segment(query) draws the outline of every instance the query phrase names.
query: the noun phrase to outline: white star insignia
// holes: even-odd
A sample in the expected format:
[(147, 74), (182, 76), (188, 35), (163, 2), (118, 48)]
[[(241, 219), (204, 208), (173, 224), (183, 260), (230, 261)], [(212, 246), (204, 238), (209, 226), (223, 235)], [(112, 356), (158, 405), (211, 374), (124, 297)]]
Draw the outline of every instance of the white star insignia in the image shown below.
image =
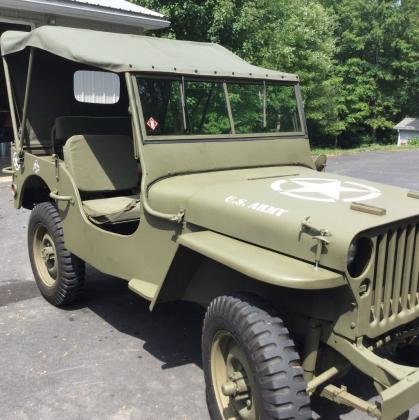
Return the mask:
[[(296, 179), (274, 181), (271, 185), (272, 189), (281, 193), (281, 194), (296, 198), (314, 201), (331, 202), (335, 202), (341, 200), (345, 202), (362, 201), (373, 199), (381, 195), (381, 192), (376, 188), (355, 182), (345, 181), (344, 182), (334, 179), (310, 178), (294, 178)], [(287, 184), (299, 186), (296, 188), (284, 188)]]

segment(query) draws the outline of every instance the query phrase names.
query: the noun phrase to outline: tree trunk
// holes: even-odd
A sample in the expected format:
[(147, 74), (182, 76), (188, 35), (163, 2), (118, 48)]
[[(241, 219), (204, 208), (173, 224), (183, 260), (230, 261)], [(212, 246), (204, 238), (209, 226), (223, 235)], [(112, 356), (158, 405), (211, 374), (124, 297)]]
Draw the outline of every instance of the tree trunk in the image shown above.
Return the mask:
[(376, 143), (376, 127), (373, 127), (372, 130), (372, 143)]

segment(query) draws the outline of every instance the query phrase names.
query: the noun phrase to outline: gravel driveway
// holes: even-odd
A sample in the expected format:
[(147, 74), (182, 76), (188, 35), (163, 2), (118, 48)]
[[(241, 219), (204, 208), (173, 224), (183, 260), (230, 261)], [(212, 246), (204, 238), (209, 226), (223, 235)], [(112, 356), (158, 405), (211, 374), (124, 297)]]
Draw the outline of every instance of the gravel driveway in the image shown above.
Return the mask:
[[(27, 255), (26, 236), (28, 211), (13, 209), (9, 185), (6, 178), (0, 178), (0, 297), (0, 415), (3, 420), (18, 419), (208, 419), (200, 357), (200, 331), (203, 311), (191, 304), (167, 304), (159, 306), (153, 314), (149, 313), (147, 303), (129, 291), (126, 283), (88, 268), (86, 290), (78, 305), (64, 310), (54, 308), (40, 297), (34, 283)], [(402, 152), (378, 152), (331, 158), (326, 170), (419, 190), (419, 151)], [(314, 418), (329, 419), (364, 419), (369, 417), (325, 401), (314, 400)], [(371, 397), (375, 392), (370, 382), (355, 370), (350, 376), (349, 389), (366, 398)], [(419, 418), (419, 407), (411, 411), (410, 419)]]

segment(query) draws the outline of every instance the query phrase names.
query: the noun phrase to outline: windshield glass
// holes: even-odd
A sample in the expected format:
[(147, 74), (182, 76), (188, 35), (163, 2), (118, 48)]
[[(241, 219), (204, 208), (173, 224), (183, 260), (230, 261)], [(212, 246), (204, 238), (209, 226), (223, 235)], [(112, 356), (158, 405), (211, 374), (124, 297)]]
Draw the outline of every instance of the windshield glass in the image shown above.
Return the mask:
[(147, 136), (194, 135), (257, 134), (270, 133), (295, 133), (303, 131), (298, 111), (295, 90), (294, 86), (276, 83), (258, 82), (232, 82), (191, 80), (178, 78), (152, 78), (138, 77), (138, 86)]

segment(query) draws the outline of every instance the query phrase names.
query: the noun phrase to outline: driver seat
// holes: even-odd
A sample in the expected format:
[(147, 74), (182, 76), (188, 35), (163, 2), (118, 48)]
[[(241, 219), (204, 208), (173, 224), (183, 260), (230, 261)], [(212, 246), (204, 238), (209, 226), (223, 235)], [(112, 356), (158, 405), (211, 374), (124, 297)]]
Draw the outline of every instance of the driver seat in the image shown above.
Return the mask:
[(76, 135), (69, 138), (63, 148), (64, 162), (80, 192), (84, 211), (91, 221), (97, 224), (119, 223), (137, 220), (140, 218), (140, 204), (138, 190), (140, 179), (140, 168), (134, 157), (133, 144), (130, 137), (122, 135)]

